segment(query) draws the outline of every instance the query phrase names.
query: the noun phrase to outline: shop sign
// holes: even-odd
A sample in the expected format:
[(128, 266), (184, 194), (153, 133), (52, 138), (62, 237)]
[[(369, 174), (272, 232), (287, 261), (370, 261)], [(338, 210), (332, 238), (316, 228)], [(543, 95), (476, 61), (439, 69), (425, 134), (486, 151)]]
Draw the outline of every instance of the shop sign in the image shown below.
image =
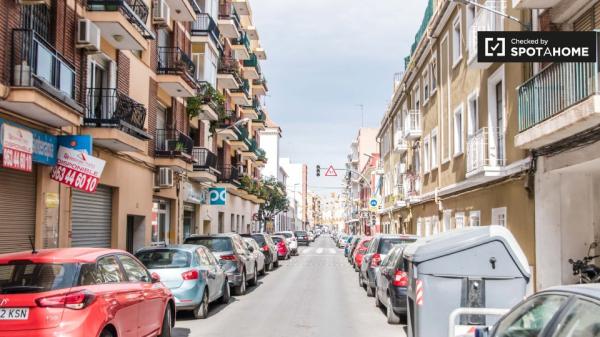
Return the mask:
[(3, 155), (3, 167), (28, 172), (32, 171), (33, 136), (30, 131), (7, 124), (2, 124), (2, 131)]
[[(29, 128), (22, 126), (17, 126), (16, 123), (12, 123), (0, 118), (0, 126), (5, 125), (12, 125), (21, 129), (26, 130), (32, 134), (33, 138), (33, 146), (32, 161), (41, 164), (51, 166), (55, 165), (56, 161), (57, 141), (57, 137), (53, 135), (48, 134)], [(0, 137), (0, 154), (3, 153), (2, 137)]]
[(225, 188), (210, 188), (209, 191), (210, 201), (210, 205), (217, 205), (222, 206), (226, 205), (226, 201), (227, 193)]
[(188, 182), (183, 185), (184, 199), (184, 201), (187, 202), (197, 204), (205, 204), (206, 202), (206, 197), (204, 191), (197, 188), (192, 184)]
[(92, 137), (89, 135), (66, 135), (62, 136), (57, 137), (58, 142), (58, 146), (62, 146), (68, 148), (69, 148), (90, 154), (92, 153)]
[(96, 190), (100, 177), (105, 165), (105, 161), (82, 152), (60, 146), (58, 151), (57, 162), (51, 173), (52, 179), (69, 186), (88, 192), (93, 192)]

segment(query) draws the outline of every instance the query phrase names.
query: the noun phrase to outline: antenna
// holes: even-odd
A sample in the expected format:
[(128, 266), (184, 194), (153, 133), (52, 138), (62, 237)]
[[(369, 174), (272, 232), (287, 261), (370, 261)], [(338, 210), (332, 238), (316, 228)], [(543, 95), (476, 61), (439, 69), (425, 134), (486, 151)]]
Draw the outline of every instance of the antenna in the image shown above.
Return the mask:
[(38, 252), (35, 247), (35, 243), (34, 239), (32, 235), (29, 235), (29, 241), (31, 246), (32, 252), (32, 254), (37, 254)]

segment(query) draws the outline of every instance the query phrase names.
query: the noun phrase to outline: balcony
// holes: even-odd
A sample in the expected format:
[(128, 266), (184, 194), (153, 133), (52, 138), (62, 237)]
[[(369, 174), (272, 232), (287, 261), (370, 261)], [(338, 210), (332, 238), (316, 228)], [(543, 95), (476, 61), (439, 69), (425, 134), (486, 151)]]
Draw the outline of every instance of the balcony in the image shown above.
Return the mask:
[(404, 126), (404, 138), (407, 140), (415, 140), (419, 139), (422, 135), (421, 120), (421, 114), (420, 110), (411, 110), (406, 113)]
[(535, 9), (550, 8), (555, 6), (563, 0), (512, 0), (513, 6), (513, 8), (526, 9)]
[(190, 97), (195, 95), (197, 83), (194, 77), (195, 71), (195, 65), (190, 58), (183, 50), (178, 47), (158, 47), (157, 81), (160, 88), (172, 97)]
[(143, 153), (147, 149), (147, 145), (146, 141), (152, 138), (144, 129), (147, 112), (144, 105), (135, 101), (126, 95), (119, 92), (115, 89), (93, 88), (88, 88), (86, 99), (87, 105), (84, 120), (84, 133), (92, 135), (95, 143), (114, 151), (135, 152)]
[(403, 185), (405, 189), (405, 200), (409, 203), (418, 203), (420, 200), (421, 189), (422, 185), (420, 175), (413, 173), (409, 173), (404, 175), (403, 180)]
[(240, 60), (249, 60), (251, 51), (250, 42), (246, 34), (247, 33), (242, 33), (240, 39), (231, 39), (231, 48), (234, 54), (235, 59)]
[(226, 3), (219, 6), (219, 13), (218, 26), (220, 30), (224, 37), (234, 39), (240, 39), (241, 22), (239, 17), (235, 9), (231, 3)]
[(200, 183), (205, 182), (213, 182), (213, 183), (217, 181), (217, 175), (220, 173), (217, 169), (217, 157), (214, 153), (209, 150), (205, 148), (199, 147), (194, 147), (192, 151), (193, 172), (188, 173), (188, 177), (193, 180)]
[(146, 24), (148, 21), (149, 9), (143, 0), (87, 0), (87, 10), (86, 17), (92, 21), (100, 28), (102, 37), (116, 49), (131, 50), (145, 50), (148, 44), (146, 40), (151, 40), (155, 39), (155, 35)]
[(249, 86), (249, 82), (246, 80), (244, 80), (241, 85), (237, 88), (233, 89), (230, 89), (229, 92), (231, 98), (234, 103), (241, 106), (247, 106), (252, 104), (252, 101), (250, 97), (249, 90), (250, 90)]
[(188, 98), (188, 103), (187, 107), (189, 112), (190, 107), (197, 107), (197, 118), (200, 120), (216, 121), (220, 118), (218, 113), (223, 107), (219, 97), (221, 95), (214, 89), (210, 83), (203, 81), (198, 83), (199, 88), (196, 96), (192, 98)]
[(533, 149), (548, 145), (574, 135), (597, 125), (600, 121), (600, 91), (598, 69), (598, 63), (554, 63), (544, 69), (518, 88), (519, 132), (515, 138), (515, 146), (525, 149)]
[[(198, 13), (196, 20), (192, 23), (190, 32), (192, 37), (192, 42), (209, 42), (204, 39), (208, 36), (210, 39), (218, 49), (222, 49), (220, 38), (220, 31), (218, 26), (210, 15), (206, 13)], [(201, 37), (201, 39), (197, 41), (194, 37)]]
[(394, 151), (399, 154), (403, 154), (407, 152), (409, 147), (409, 143), (405, 140), (404, 135), (402, 131), (397, 131), (394, 136), (394, 143), (395, 141), (394, 147)]
[(248, 146), (246, 150), (241, 152), (241, 156), (243, 160), (247, 159), (252, 161), (256, 161), (258, 158), (256, 151), (258, 148), (258, 146), (255, 139), (250, 139), (246, 136), (244, 140), (244, 141)]
[(261, 78), (253, 80), (252, 83), (252, 88), (253, 94), (257, 95), (262, 96), (266, 95), (268, 90), (266, 78), (262, 77)]
[(236, 141), (238, 139), (238, 135), (230, 125), (223, 124), (221, 123), (216, 126), (215, 131), (217, 139), (218, 145), (222, 147), (224, 143), (228, 143), (232, 141)]
[(189, 136), (175, 129), (157, 129), (155, 136), (155, 161), (156, 165), (160, 166), (177, 167), (184, 170), (189, 170), (192, 168), (188, 165), (192, 163), (193, 141)]
[(12, 33), (11, 59), (7, 63), (11, 63), (11, 89), (6, 99), (0, 101), (0, 107), (8, 109), (33, 120), (56, 127), (79, 125), (84, 109), (75, 99), (75, 88), (76, 74), (73, 66), (69, 64), (61, 54), (36, 33), (31, 30), (15, 29)]
[(249, 4), (247, 0), (232, 0), (232, 3), (236, 11), (239, 15), (248, 16), (250, 16), (252, 12)]
[(219, 165), (218, 170), (220, 174), (218, 174), (218, 182), (232, 184), (237, 187), (241, 186), (240, 185), (240, 181), (241, 176), (240, 175), (239, 170), (236, 166), (230, 165)]
[(190, 22), (196, 20), (196, 10), (199, 10), (196, 0), (165, 0), (170, 8), (170, 15), (173, 20), (177, 21), (186, 22)]
[[(501, 16), (493, 12), (486, 10), (478, 10), (477, 14), (471, 27), (467, 28), (471, 30), (470, 41), (467, 41), (468, 57), (469, 66), (475, 69), (486, 69), (491, 66), (492, 63), (481, 63), (477, 61), (478, 47), (478, 32), (486, 32), (503, 31), (503, 23), (504, 17)], [(491, 8), (498, 12), (506, 12), (507, 7), (506, 0), (488, 0), (482, 5), (487, 8)]]
[(219, 90), (228, 89), (234, 89), (238, 88), (242, 85), (243, 81), (240, 74), (241, 72), (241, 67), (239, 61), (231, 58), (221, 58), (218, 67), (217, 82), (217, 86)]
[(496, 177), (501, 175), (505, 164), (504, 155), (504, 135), (499, 129), (484, 127), (478, 131), (467, 140), (467, 148), (466, 159), (467, 163), (466, 178), (487, 177)]
[(260, 65), (257, 56), (253, 53), (252, 53), (249, 59), (243, 61), (243, 72), (242, 74), (244, 79), (253, 80), (260, 79), (261, 73)]
[(262, 111), (261, 105), (259, 100), (258, 102), (257, 98), (252, 100), (252, 105), (250, 106), (243, 106), (242, 109), (242, 118), (248, 118), (253, 121), (258, 119), (259, 115)]
[(267, 58), (267, 57), (266, 53), (264, 49), (260, 47), (256, 47), (254, 50), (254, 52), (257, 56), (259, 60), (266, 60)]

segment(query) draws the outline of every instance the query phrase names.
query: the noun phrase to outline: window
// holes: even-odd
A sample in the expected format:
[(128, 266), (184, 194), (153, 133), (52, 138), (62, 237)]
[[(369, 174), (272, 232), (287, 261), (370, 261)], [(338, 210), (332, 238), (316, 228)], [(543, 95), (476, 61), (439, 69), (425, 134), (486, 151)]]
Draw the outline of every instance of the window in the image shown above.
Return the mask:
[(494, 225), (506, 226), (507, 224), (507, 207), (501, 207), (499, 208), (493, 208), (491, 212), (492, 214), (491, 224)]
[(422, 77), (423, 85), (423, 101), (426, 102), (429, 100), (430, 95), (429, 76), (429, 72), (426, 70), (425, 70)]
[(63, 289), (67, 289), (73, 286), (78, 267), (76, 264), (72, 263), (58, 264), (60, 263), (35, 263), (25, 260), (11, 261), (7, 264), (0, 264), (0, 294), (26, 294), (43, 292)]
[(469, 226), (474, 227), (480, 226), (480, 211), (473, 211), (469, 212)]
[(469, 53), (469, 61), (477, 55), (477, 33), (478, 29), (476, 20), (477, 12), (477, 8), (473, 5), (468, 5), (466, 8), (466, 24), (467, 28), (466, 37), (467, 48)]
[(416, 229), (416, 235), (419, 236), (423, 236), (422, 226), (422, 222), (423, 222), (422, 218), (418, 218), (417, 220)]
[(558, 324), (558, 331), (552, 336), (557, 337), (573, 337), (596, 336), (600, 335), (600, 327), (598, 323), (598, 317), (600, 317), (600, 307), (597, 303), (593, 303), (582, 299), (577, 299), (575, 305), (569, 311), (563, 321)]
[(495, 336), (539, 336), (541, 332), (566, 302), (569, 297), (558, 295), (543, 295), (536, 296), (525, 302), (511, 312), (500, 322), (495, 330)]
[(455, 156), (463, 153), (464, 149), (463, 148), (463, 108), (461, 104), (454, 112), (454, 152)]
[(432, 94), (436, 91), (438, 82), (438, 69), (437, 58), (438, 57), (434, 56), (430, 64), (430, 78), (431, 78), (430, 82), (430, 86), (431, 94)]
[(451, 224), (452, 210), (444, 210), (443, 215), (443, 222), (442, 231), (444, 232), (450, 230), (451, 226)]
[(430, 236), (432, 233), (432, 219), (428, 217), (428, 218), (425, 219), (425, 236)]
[(504, 166), (505, 148), (504, 140), (505, 120), (505, 111), (504, 104), (505, 87), (504, 89), (505, 79), (504, 66), (501, 66), (488, 80), (488, 116), (489, 132), (488, 145), (490, 166)]
[(120, 255), (119, 258), (129, 282), (150, 282), (150, 276), (144, 267), (132, 258), (128, 256), (124, 255)]
[(135, 254), (135, 255), (147, 268), (152, 269), (185, 268), (191, 266), (191, 254), (181, 250), (164, 248), (166, 249), (143, 250)]
[(469, 138), (473, 136), (477, 131), (479, 127), (478, 122), (478, 108), (479, 110), (478, 101), (478, 93), (472, 93), (468, 98), (468, 115), (467, 134)]
[(438, 151), (438, 144), (437, 140), (438, 140), (437, 132), (437, 128), (432, 131), (431, 140), (431, 168), (433, 169), (437, 167), (438, 163), (438, 159), (437, 155)]
[(434, 217), (436, 216), (432, 217), (432, 234), (435, 235), (439, 233), (440, 231), (439, 225), (439, 221), (438, 217)]
[(452, 52), (453, 68), (457, 65), (462, 58), (462, 50), (463, 46), (462, 44), (461, 19), (460, 15), (453, 21), (452, 40)]
[(427, 173), (430, 169), (430, 160), (429, 162), (430, 156), (430, 149), (429, 136), (428, 136), (424, 139), (423, 146), (423, 164), (424, 172)]
[(456, 229), (464, 228), (464, 218), (465, 216), (463, 212), (457, 212), (455, 215), (455, 225)]
[(414, 109), (416, 110), (420, 110), (421, 105), (420, 102), (420, 90), (418, 86), (414, 89), (413, 96), (414, 102)]
[(106, 256), (108, 257), (101, 258), (98, 262), (98, 269), (105, 283), (119, 283), (124, 281), (125, 279), (115, 256)]

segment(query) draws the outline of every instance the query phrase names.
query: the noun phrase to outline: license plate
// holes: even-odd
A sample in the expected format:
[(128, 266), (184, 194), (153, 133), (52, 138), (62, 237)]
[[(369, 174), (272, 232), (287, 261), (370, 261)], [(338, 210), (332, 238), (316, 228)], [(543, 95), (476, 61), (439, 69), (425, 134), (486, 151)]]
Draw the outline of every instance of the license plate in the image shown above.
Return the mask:
[(0, 308), (0, 320), (26, 320), (28, 319), (29, 309), (27, 308)]

